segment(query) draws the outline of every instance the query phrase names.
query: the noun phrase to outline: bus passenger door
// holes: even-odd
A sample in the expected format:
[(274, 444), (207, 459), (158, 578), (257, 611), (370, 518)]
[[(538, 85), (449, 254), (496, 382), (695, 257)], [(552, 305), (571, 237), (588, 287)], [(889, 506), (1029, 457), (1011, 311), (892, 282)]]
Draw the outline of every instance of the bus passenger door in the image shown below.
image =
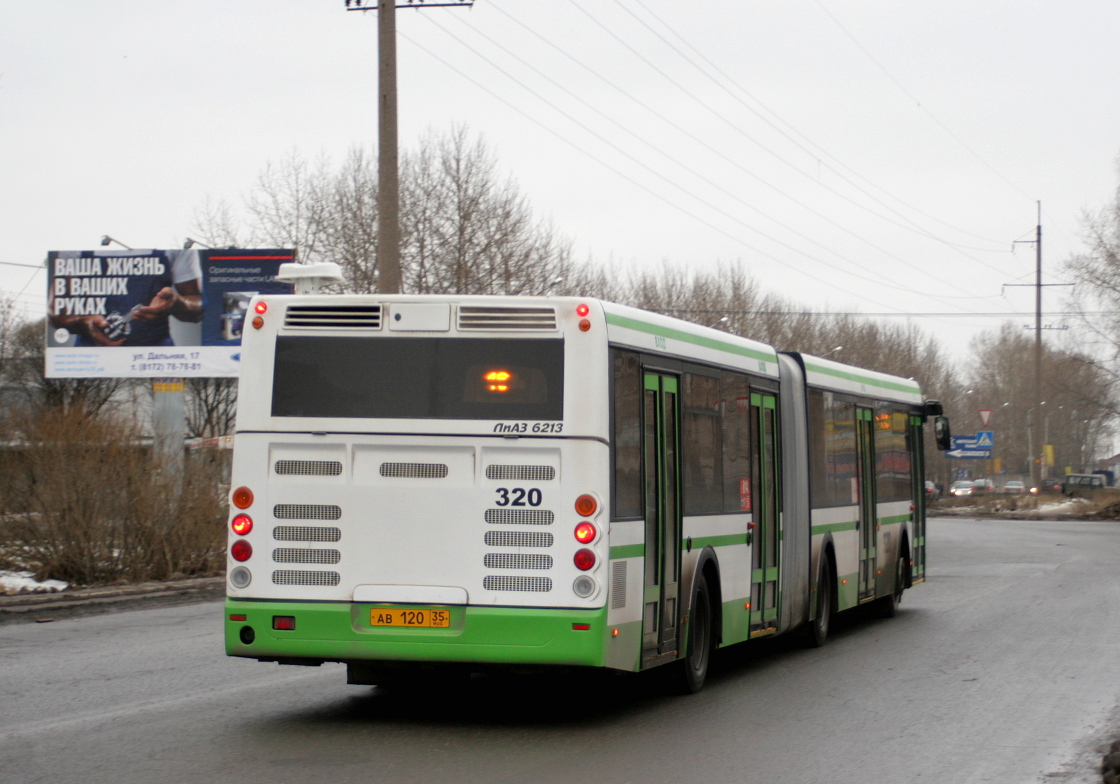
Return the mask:
[(680, 516), (678, 378), (673, 376), (645, 372), (643, 398), (643, 462), (645, 497), (645, 580), (642, 659), (645, 666), (676, 657), (680, 595)]
[(907, 443), (911, 464), (911, 481), (913, 497), (912, 534), (913, 541), (910, 542), (911, 574), (913, 580), (924, 578), (925, 562), (925, 533), (926, 513), (925, 474), (922, 418), (910, 415)]
[(778, 624), (779, 586), (779, 519), (780, 511), (778, 426), (775, 395), (755, 392), (751, 394), (751, 417), (752, 442), (755, 446), (755, 458), (752, 462), (752, 479), (755, 495), (753, 519), (750, 627), (752, 636), (776, 629)]
[(874, 598), (876, 590), (877, 540), (878, 525), (875, 486), (874, 437), (874, 418), (872, 409), (857, 406), (856, 413), (859, 514), (858, 520), (859, 534), (859, 567), (858, 602)]

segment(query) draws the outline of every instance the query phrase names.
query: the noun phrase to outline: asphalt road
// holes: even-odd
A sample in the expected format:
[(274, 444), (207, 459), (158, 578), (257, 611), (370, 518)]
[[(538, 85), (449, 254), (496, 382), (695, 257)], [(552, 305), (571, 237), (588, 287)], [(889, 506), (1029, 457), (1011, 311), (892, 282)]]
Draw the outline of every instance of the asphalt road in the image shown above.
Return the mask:
[(481, 678), (434, 693), (393, 693), (346, 685), (343, 667), (298, 668), (227, 659), (221, 651), (221, 605), (211, 602), (33, 624), (0, 625), (0, 782), (156, 782), (457, 782), (727, 782), (853, 784), (1094, 781), (1100, 744), (1120, 734), (1120, 524), (936, 519), (930, 522), (930, 580), (907, 593), (895, 619), (853, 618), (843, 623), (825, 648), (807, 651), (780, 639), (723, 652), (707, 689), (692, 697), (667, 696), (652, 677)]

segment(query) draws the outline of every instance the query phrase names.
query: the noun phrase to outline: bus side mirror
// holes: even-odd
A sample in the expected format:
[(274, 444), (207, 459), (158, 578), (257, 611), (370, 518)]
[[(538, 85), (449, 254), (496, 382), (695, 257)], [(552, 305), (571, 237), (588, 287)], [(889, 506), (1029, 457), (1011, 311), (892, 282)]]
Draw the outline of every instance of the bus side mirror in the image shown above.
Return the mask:
[(949, 422), (948, 418), (944, 416), (936, 416), (933, 423), (935, 440), (938, 450), (943, 451), (948, 451), (951, 447), (951, 438)]

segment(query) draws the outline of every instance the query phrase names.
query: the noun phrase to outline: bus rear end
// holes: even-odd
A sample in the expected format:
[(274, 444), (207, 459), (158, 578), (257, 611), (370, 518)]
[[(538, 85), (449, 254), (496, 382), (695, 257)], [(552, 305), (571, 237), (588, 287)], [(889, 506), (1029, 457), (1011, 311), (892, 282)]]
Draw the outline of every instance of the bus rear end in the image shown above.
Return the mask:
[(262, 319), (245, 334), (230, 514), (226, 646), (230, 655), (296, 664), (347, 661), (353, 682), (364, 682), (387, 669), (417, 664), (602, 666), (610, 632), (605, 621), (609, 472), (605, 324), (597, 303), (564, 299), (314, 295), (266, 297), (253, 304)]

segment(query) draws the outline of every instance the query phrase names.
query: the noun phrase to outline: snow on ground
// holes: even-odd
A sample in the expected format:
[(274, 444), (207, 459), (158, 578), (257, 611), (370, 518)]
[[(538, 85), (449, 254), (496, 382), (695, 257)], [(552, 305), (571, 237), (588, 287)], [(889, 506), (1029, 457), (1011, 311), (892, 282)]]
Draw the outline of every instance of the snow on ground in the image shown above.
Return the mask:
[(1071, 498), (1047, 504), (1040, 504), (1035, 511), (1037, 515), (1041, 516), (1071, 514), (1076, 514), (1085, 511), (1086, 502), (1082, 499)]
[(26, 572), (0, 571), (0, 594), (11, 595), (22, 593), (39, 593), (64, 591), (70, 583), (58, 580), (37, 581), (33, 579), (33, 572)]

